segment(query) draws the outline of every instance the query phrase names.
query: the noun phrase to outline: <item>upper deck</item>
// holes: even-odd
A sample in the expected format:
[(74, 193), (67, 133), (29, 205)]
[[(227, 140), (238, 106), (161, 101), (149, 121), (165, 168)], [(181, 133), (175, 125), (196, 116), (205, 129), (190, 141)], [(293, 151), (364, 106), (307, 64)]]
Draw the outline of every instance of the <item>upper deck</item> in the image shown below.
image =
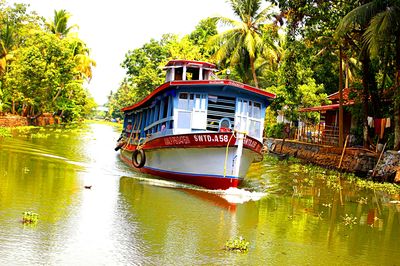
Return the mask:
[(124, 112), (145, 106), (147, 102), (157, 95), (170, 88), (182, 86), (184, 85), (194, 87), (202, 86), (204, 90), (211, 87), (221, 87), (222, 90), (226, 91), (231, 90), (234, 94), (241, 90), (258, 95), (267, 99), (274, 99), (275, 95), (269, 92), (238, 82), (230, 80), (220, 80), (214, 73), (218, 71), (215, 65), (210, 63), (190, 60), (172, 60), (167, 63), (167, 65), (162, 69), (166, 71), (166, 82), (157, 88), (150, 94), (142, 100), (130, 106), (128, 106), (122, 109)]
[(265, 109), (276, 95), (251, 86), (230, 80), (221, 80), (214, 74), (217, 70), (214, 64), (202, 62), (183, 60), (172, 60), (163, 68), (166, 72), (166, 83), (160, 86), (144, 99), (137, 103), (122, 109), (125, 115), (125, 128), (129, 122), (138, 136), (134, 139), (148, 137), (152, 138), (162, 135), (194, 133), (226, 130), (230, 131), (237, 130), (247, 132), (251, 136), (261, 141), (263, 130)]

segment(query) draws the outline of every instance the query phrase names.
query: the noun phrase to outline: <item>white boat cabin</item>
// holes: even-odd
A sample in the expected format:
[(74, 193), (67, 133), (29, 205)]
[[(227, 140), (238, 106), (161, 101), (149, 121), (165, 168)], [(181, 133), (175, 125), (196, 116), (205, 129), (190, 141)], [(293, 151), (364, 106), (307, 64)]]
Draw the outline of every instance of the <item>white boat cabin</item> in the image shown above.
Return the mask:
[(125, 115), (124, 124), (125, 131), (132, 132), (132, 141), (147, 138), (155, 138), (160, 136), (204, 132), (229, 132), (234, 130), (246, 133), (262, 142), (265, 109), (274, 95), (247, 85), (228, 80), (218, 80), (214, 74), (217, 70), (214, 64), (202, 62), (183, 60), (171, 60), (165, 67), (167, 81), (142, 101), (129, 107), (122, 109)]

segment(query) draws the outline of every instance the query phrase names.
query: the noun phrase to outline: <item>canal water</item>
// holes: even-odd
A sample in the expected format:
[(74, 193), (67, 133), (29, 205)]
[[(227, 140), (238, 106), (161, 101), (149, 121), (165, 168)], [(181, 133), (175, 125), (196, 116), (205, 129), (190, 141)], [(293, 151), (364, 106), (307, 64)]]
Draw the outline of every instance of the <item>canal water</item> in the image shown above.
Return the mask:
[[(400, 204), (398, 196), (394, 192), (357, 185), (356, 182), (339, 181), (337, 173), (302, 164), (295, 161), (278, 161), (272, 157), (252, 166), (246, 181), (241, 188), (224, 191), (208, 191), (172, 182), (164, 181), (130, 171), (119, 158), (114, 146), (119, 135), (118, 128), (102, 124), (90, 124), (82, 130), (38, 129), (32, 134), (26, 132), (12, 138), (0, 138), (0, 265), (400, 265)], [(242, 236), (249, 244), (249, 252), (242, 253), (227, 251), (224, 247), (227, 240)], [(23, 211), (32, 211), (40, 215), (37, 224), (25, 225), (21, 221)]]

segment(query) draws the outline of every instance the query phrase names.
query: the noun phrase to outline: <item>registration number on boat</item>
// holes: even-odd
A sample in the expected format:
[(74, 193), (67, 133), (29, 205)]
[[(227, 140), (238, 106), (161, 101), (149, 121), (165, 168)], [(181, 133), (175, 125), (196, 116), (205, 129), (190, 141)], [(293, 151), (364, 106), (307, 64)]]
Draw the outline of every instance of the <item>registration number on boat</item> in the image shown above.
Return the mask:
[(194, 141), (197, 142), (228, 142), (228, 135), (194, 135)]

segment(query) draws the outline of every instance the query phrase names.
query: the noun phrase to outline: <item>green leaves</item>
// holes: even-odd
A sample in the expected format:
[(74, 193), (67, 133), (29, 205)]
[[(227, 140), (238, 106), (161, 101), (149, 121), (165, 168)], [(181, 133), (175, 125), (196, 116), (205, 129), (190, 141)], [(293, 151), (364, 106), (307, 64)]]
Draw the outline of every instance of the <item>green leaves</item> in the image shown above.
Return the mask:
[(24, 213), (23, 211), (23, 216), (22, 220), (23, 224), (30, 224), (35, 225), (38, 221), (38, 214), (31, 211), (25, 211)]
[(2, 81), (0, 89), (3, 93), (0, 96), (0, 100), (6, 108), (5, 112), (19, 113), (25, 115), (34, 115), (42, 112), (61, 113), (65, 116), (65, 120), (77, 119), (90, 112), (84, 106), (89, 104), (92, 109), (93, 101), (88, 92), (83, 86), (84, 82), (90, 80), (95, 63), (89, 56), (89, 50), (84, 42), (75, 36), (69, 35), (68, 19), (70, 15), (65, 10), (55, 11), (54, 28), (44, 28), (42, 20), (35, 15), (27, 13), (23, 6), (18, 6), (14, 9), (4, 8), (0, 5), (0, 19), (4, 17), (12, 18), (4, 29), (0, 24), (0, 41), (4, 41), (1, 37), (6, 35), (13, 41), (7, 41), (8, 46), (2, 46), (7, 53), (0, 61), (0, 77)]
[(250, 243), (247, 241), (241, 236), (240, 237), (236, 237), (232, 239), (226, 241), (225, 248), (226, 250), (231, 251), (239, 252), (243, 253), (248, 251)]

